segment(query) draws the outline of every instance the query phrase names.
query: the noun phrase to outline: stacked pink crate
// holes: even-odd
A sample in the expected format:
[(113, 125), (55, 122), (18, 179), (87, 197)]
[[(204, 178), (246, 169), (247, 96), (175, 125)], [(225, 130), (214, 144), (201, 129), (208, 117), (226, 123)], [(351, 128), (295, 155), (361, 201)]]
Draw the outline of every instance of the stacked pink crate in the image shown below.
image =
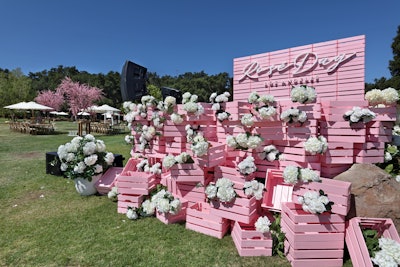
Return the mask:
[(292, 202), (292, 197), (293, 185), (287, 184), (284, 183), (281, 170), (275, 170), (271, 169), (267, 171), (265, 183), (266, 190), (262, 200), (261, 207), (267, 210), (278, 212), (282, 211), (281, 210), (281, 203), (288, 202)]
[(256, 230), (254, 224), (246, 224), (235, 221), (234, 225), (231, 233), (232, 239), (237, 249), (240, 256), (272, 256), (273, 241), (270, 233), (262, 233)]
[(258, 212), (259, 202), (253, 197), (250, 198), (236, 197), (233, 201), (228, 203), (224, 203), (219, 201), (210, 201), (210, 213), (214, 215), (234, 221), (243, 222), (241, 223), (250, 224), (254, 223), (258, 216)]
[(230, 224), (228, 219), (223, 218), (219, 216), (214, 215), (210, 213), (210, 205), (204, 202), (198, 202), (198, 203), (191, 205), (187, 210), (186, 224), (186, 228), (203, 234), (215, 237), (221, 239), (228, 232)]
[(175, 124), (171, 121), (165, 121), (164, 124), (163, 135), (165, 139), (165, 153), (168, 154), (179, 154), (186, 151), (186, 135), (185, 124), (178, 124), (180, 125)]
[(248, 175), (244, 175), (239, 172), (237, 168), (228, 166), (216, 166), (214, 170), (214, 176), (215, 180), (216, 180), (223, 177), (226, 178), (230, 179), (234, 184), (234, 188), (237, 194), (241, 197), (248, 197), (244, 194), (243, 190), (244, 184), (246, 181), (250, 181), (254, 179), (256, 175), (252, 174)]
[(400, 238), (398, 233), (394, 225), (392, 220), (388, 218), (368, 218), (354, 217), (347, 222), (346, 235), (345, 239), (346, 243), (352, 262), (353, 266), (359, 266), (372, 267), (374, 266), (371, 260), (362, 232), (362, 230), (367, 229), (377, 230), (379, 236), (391, 239), (396, 241), (400, 243)]
[(286, 257), (290, 261), (292, 266), (342, 266), (343, 262), (344, 236), (345, 228), (345, 215), (327, 213), (319, 214), (313, 214), (303, 211), (302, 206), (291, 202), (282, 203), (281, 222), (282, 230), (286, 233), (285, 250), (287, 254)]
[(143, 195), (148, 195), (151, 190), (158, 184), (158, 180), (156, 175), (148, 173), (136, 171), (136, 164), (140, 161), (132, 158), (130, 158), (120, 174), (116, 176), (117, 181), (115, 184), (118, 188), (118, 213), (126, 213), (128, 207), (133, 207), (138, 208), (141, 204), (143, 200)]
[[(283, 157), (285, 161), (302, 162), (315, 163), (320, 162), (320, 156), (319, 154), (315, 155), (311, 155), (305, 151), (303, 143), (305, 142), (303, 141), (289, 141), (281, 140), (283, 141), (276, 140), (278, 141), (273, 141), (273, 143), (280, 152), (283, 153)], [(315, 137), (315, 134), (311, 135)]]
[(101, 177), (96, 183), (95, 186), (99, 194), (105, 195), (108, 194), (115, 185), (116, 181), (116, 176), (120, 173), (122, 172), (123, 168), (121, 167), (110, 167)]
[(186, 200), (174, 195), (174, 198), (179, 198), (181, 202), (181, 210), (176, 214), (167, 213), (163, 213), (156, 211), (156, 218), (165, 224), (172, 224), (174, 223), (186, 221), (186, 214), (188, 206), (188, 201), (186, 201)]
[(385, 147), (385, 143), (377, 142), (367, 142), (365, 143), (355, 143), (354, 146), (354, 157), (353, 162), (360, 163), (380, 163), (384, 162)]

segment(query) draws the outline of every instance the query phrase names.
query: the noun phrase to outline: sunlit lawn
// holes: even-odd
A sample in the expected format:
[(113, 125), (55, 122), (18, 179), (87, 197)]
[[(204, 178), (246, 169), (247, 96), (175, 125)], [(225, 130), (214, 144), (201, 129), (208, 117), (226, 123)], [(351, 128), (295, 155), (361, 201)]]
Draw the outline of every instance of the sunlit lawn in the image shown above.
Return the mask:
[[(76, 192), (72, 181), (61, 177), (46, 174), (45, 163), (45, 152), (56, 151), (59, 145), (67, 142), (72, 138), (67, 135), (68, 131), (77, 129), (76, 123), (58, 121), (56, 125), (61, 134), (51, 135), (33, 136), (10, 131), (2, 118), (0, 124), (0, 202), (1, 206), (0, 221), (0, 266), (290, 266), (286, 259), (275, 257), (240, 257), (229, 234), (221, 240), (185, 229), (185, 224), (165, 225), (155, 218), (148, 218), (130, 222), (125, 215), (117, 214), (117, 205), (104, 196), (81, 197)], [(129, 147), (124, 142), (124, 135), (103, 136), (97, 135), (97, 138), (104, 140), (108, 151), (118, 154), (122, 154), (126, 161), (129, 157)], [(347, 261), (347, 267), (352, 265)]]

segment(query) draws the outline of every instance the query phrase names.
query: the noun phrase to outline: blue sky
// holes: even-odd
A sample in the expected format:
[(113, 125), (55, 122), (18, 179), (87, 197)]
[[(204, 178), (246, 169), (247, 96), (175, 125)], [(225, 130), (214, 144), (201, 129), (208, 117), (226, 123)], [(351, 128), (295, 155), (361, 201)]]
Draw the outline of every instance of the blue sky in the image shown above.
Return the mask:
[(76, 66), (79, 70), (94, 73), (120, 72), (125, 61), (129, 60), (144, 66), (160, 75), (175, 75), (191, 72), (204, 71), (209, 74), (224, 72), (232, 73), (234, 58), (284, 49), (292, 47), (359, 35), (366, 35), (366, 82), (372, 82), (374, 78), (389, 77), (388, 61), (393, 58), (391, 46), (400, 22), (400, 0), (342, 0), (328, 1), (318, 0), (300, 1), (278, 0), (241, 1), (207, 0), (196, 1), (170, 0), (112, 0), (59, 0), (55, 1), (47, 0), (1, 0), (1, 15), (0, 68), (9, 69), (21, 68), (25, 74), (50, 69), (59, 65), (68, 66)]

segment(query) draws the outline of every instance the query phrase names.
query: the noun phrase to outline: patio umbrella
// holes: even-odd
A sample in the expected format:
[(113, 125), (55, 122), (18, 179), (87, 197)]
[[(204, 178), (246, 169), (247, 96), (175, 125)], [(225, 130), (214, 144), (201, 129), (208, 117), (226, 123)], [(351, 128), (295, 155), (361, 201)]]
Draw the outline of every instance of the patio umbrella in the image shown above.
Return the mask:
[(24, 107), (26, 103), (27, 102), (22, 101), (24, 102), (21, 102), (14, 104), (6, 106), (4, 106), (4, 108), (11, 109), (21, 109), (21, 107)]
[(106, 104), (105, 104), (101, 106), (100, 106), (95, 109), (95, 111), (99, 113), (110, 112), (119, 112), (120, 110), (111, 106), (110, 106)]
[(83, 112), (78, 112), (77, 115), (84, 116), (90, 116), (90, 113), (82, 111)]
[(33, 101), (29, 101), (31, 102), (26, 102), (19, 107), (19, 109), (30, 110), (39, 110), (44, 111), (49, 110), (53, 110), (54, 108), (39, 104)]

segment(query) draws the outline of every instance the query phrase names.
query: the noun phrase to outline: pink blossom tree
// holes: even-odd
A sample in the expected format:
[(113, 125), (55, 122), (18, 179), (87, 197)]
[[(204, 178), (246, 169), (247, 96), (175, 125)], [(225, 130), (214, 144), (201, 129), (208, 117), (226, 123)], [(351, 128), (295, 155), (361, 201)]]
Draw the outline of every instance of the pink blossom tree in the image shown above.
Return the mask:
[(65, 97), (70, 110), (76, 119), (77, 114), (80, 110), (84, 110), (93, 105), (94, 102), (101, 99), (103, 96), (102, 90), (96, 87), (92, 87), (85, 84), (81, 84), (77, 82), (73, 82), (68, 76), (62, 80), (61, 84), (57, 87), (56, 91)]
[(63, 95), (56, 91), (57, 92), (54, 92), (50, 90), (46, 90), (39, 92), (39, 93), (35, 99), (35, 100), (37, 103), (51, 107), (57, 111), (61, 111), (60, 110), (64, 102), (64, 98)]

